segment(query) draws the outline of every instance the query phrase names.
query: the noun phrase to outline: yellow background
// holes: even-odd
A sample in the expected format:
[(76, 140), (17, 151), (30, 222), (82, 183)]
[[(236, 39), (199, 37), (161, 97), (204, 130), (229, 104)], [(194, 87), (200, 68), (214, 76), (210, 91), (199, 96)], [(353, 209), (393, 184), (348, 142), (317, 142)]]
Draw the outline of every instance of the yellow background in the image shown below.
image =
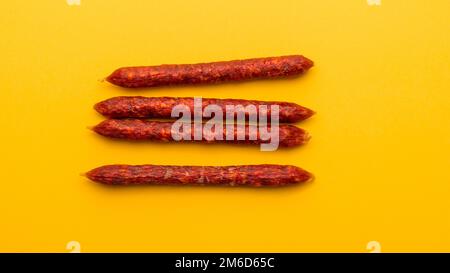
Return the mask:
[[(82, 252), (113, 251), (200, 252), (217, 251), (305, 252), (368, 252), (366, 246), (369, 241), (378, 241), (383, 252), (412, 251), (450, 251), (450, 110), (449, 1), (382, 0), (381, 6), (369, 6), (366, 0), (276, 1), (215, 1), (181, 0), (157, 1), (81, 0), (81, 6), (69, 6), (65, 0), (22, 1), (2, 1), (0, 53), (1, 59), (0, 83), (1, 129), (0, 251), (36, 251), (67, 252), (66, 243), (74, 240), (80, 243)], [(299, 125), (312, 133), (311, 143), (302, 147), (274, 152), (260, 152), (258, 148), (229, 145), (132, 143), (104, 139), (85, 128), (103, 120), (91, 107), (98, 101), (120, 95), (173, 96), (193, 96), (293, 101), (316, 110), (318, 115)], [(79, 174), (101, 165), (113, 163), (144, 164), (179, 164), (212, 165), (273, 163), (299, 165), (317, 176), (314, 183), (304, 186), (275, 189), (189, 187), (108, 187), (92, 183)], [(292, 80), (264, 81), (213, 86), (165, 88), (131, 91), (98, 81), (120, 66), (171, 63), (187, 63), (280, 55), (303, 54), (315, 61), (315, 67), (303, 77)]]

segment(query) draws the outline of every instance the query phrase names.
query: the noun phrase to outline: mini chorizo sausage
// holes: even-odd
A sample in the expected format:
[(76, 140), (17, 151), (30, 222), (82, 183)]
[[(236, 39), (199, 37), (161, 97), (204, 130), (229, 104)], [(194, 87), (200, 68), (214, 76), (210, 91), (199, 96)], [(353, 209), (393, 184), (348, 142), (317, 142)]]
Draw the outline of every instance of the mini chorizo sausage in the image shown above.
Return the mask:
[[(190, 141), (194, 141), (197, 130), (201, 130), (202, 139), (198, 141), (210, 143), (215, 142), (223, 142), (243, 144), (261, 144), (271, 142), (266, 137), (262, 137), (257, 125), (245, 125), (244, 130), (245, 138), (238, 139), (238, 126), (234, 124), (232, 135), (233, 137), (231, 141), (226, 141), (227, 137), (227, 127), (223, 126), (222, 140), (216, 138), (203, 130), (204, 124), (198, 128), (189, 123), (187, 132), (189, 139), (183, 138), (186, 133), (181, 130), (173, 130), (173, 122), (150, 121), (137, 119), (108, 119), (93, 127), (94, 132), (107, 137), (131, 140), (144, 140), (168, 142), (177, 140)], [(290, 147), (300, 145), (306, 143), (310, 138), (309, 133), (302, 129), (292, 125), (279, 125), (279, 137), (278, 142), (280, 147)], [(251, 137), (251, 132), (255, 132), (253, 140)], [(271, 130), (270, 124), (267, 131)]]
[[(194, 110), (194, 98), (162, 97), (123, 96), (108, 99), (98, 103), (94, 107), (99, 113), (110, 118), (171, 118), (171, 113), (173, 108), (178, 105), (186, 105), (193, 114)], [(266, 105), (268, 110), (264, 112), (268, 121), (270, 120), (271, 110), (271, 106), (275, 105), (279, 107), (279, 122), (294, 123), (308, 118), (314, 114), (314, 111), (294, 103), (287, 102), (269, 101), (246, 100), (240, 99), (228, 99), (202, 98), (202, 111), (209, 105), (218, 105), (223, 111), (223, 116), (225, 119), (227, 106), (234, 106), (236, 110), (235, 117), (239, 112), (243, 112), (248, 120), (249, 114), (245, 107), (254, 106), (255, 112), (259, 110), (259, 106)], [(242, 108), (238, 108), (235, 106), (242, 106)]]
[(313, 66), (313, 62), (304, 56), (297, 55), (261, 58), (207, 63), (189, 64), (183, 64), (179, 65), (175, 64), (152, 66), (128, 67), (119, 68), (110, 75), (106, 80), (113, 84), (124, 87), (132, 88), (145, 87), (151, 87), (186, 84), (209, 84), (257, 79), (285, 77), (298, 75), (303, 73)]
[(241, 186), (251, 186), (255, 187), (264, 186), (283, 186), (310, 181), (314, 178), (312, 174), (298, 167), (289, 165), (276, 165), (264, 164), (261, 165), (221, 166), (172, 166), (150, 165), (109, 165), (100, 167), (89, 171), (86, 175), (91, 181), (109, 185), (124, 185), (147, 184), (172, 185), (218, 185)]

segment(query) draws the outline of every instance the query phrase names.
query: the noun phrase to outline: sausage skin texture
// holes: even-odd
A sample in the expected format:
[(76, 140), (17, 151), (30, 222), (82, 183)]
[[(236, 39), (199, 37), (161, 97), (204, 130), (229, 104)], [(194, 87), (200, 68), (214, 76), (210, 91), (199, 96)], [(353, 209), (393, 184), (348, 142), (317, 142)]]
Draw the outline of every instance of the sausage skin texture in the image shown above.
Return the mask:
[[(171, 118), (171, 113), (173, 108), (178, 105), (187, 105), (192, 113), (194, 113), (194, 98), (160, 97), (121, 96), (108, 99), (98, 103), (94, 107), (96, 111), (105, 116), (111, 118)], [(313, 115), (314, 111), (294, 103), (287, 102), (269, 101), (246, 100), (240, 99), (228, 99), (202, 98), (202, 111), (209, 105), (214, 104), (222, 108), (224, 120), (226, 117), (226, 106), (229, 105), (235, 106), (239, 105), (246, 107), (253, 104), (258, 112), (260, 105), (267, 105), (266, 117), (269, 122), (271, 113), (270, 105), (279, 105), (279, 122), (292, 123), (307, 119)], [(249, 116), (247, 112), (245, 112), (247, 120)]]
[(311, 181), (313, 178), (312, 174), (298, 167), (289, 165), (275, 165), (266, 164), (262, 165), (221, 166), (172, 166), (150, 165), (107, 165), (89, 171), (86, 175), (91, 181), (109, 185), (136, 185), (148, 184), (171, 185), (217, 185), (240, 186), (251, 186), (255, 187), (266, 186), (282, 186)]
[[(96, 133), (104, 136), (114, 138), (130, 140), (144, 140), (168, 142), (173, 141), (172, 128), (173, 122), (150, 121), (137, 119), (107, 119), (92, 128)], [(245, 125), (245, 140), (237, 140), (238, 129), (234, 124), (233, 136), (234, 140), (226, 141), (226, 126), (223, 130), (223, 140), (216, 140), (211, 136), (203, 134), (201, 142), (209, 143), (218, 142), (245, 144), (259, 144), (271, 142), (269, 140), (262, 140), (257, 125)], [(290, 147), (300, 145), (306, 143), (310, 138), (309, 133), (302, 129), (292, 125), (279, 125), (279, 147)], [(250, 129), (257, 131), (257, 136), (255, 140), (249, 140)], [(194, 141), (195, 129), (192, 123), (190, 133), (192, 141)], [(174, 131), (173, 134), (182, 137), (183, 133)], [(270, 130), (270, 124), (267, 129)], [(255, 128), (249, 128), (253, 126)]]
[(292, 76), (299, 75), (305, 72), (314, 65), (312, 60), (300, 55), (248, 59), (207, 63), (189, 64), (183, 64), (179, 65), (175, 64), (152, 66), (126, 67), (119, 68), (105, 79), (111, 83), (120, 86), (129, 88), (150, 87), (177, 85), (202, 84), (212, 84), (224, 82), (231, 82), (257, 79), (287, 77)]

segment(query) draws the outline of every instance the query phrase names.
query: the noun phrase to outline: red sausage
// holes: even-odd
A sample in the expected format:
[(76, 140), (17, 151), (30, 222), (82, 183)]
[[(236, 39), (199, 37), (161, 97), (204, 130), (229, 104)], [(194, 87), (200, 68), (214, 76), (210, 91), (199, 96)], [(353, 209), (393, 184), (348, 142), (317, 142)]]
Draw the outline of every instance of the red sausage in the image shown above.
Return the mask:
[(310, 181), (314, 178), (312, 174), (296, 166), (284, 165), (273, 165), (265, 164), (262, 165), (222, 166), (169, 166), (147, 165), (109, 165), (100, 167), (90, 171), (85, 175), (92, 181), (104, 184), (113, 185), (155, 184), (164, 185), (217, 185), (240, 186), (251, 186), (255, 187), (264, 186), (282, 186)]
[[(108, 99), (98, 103), (94, 107), (99, 113), (110, 118), (171, 118), (171, 112), (174, 107), (178, 105), (187, 105), (190, 109), (191, 113), (194, 113), (194, 98), (159, 97), (125, 96), (121, 96)], [(251, 105), (255, 106), (257, 111), (260, 105), (267, 105), (267, 121), (270, 121), (270, 114), (271, 116), (270, 105), (279, 105), (279, 122), (294, 123), (308, 118), (314, 114), (314, 111), (294, 103), (287, 102), (269, 101), (246, 100), (240, 99), (228, 99), (202, 98), (202, 111), (209, 105), (215, 104), (223, 109), (223, 117), (226, 118), (226, 106), (235, 106), (240, 105), (244, 107)], [(245, 112), (247, 120), (248, 118), (248, 112)]]
[[(107, 137), (131, 140), (141, 140), (160, 141), (164, 142), (175, 141), (173, 135), (178, 136), (180, 140), (182, 137), (182, 132), (172, 131), (173, 122), (150, 121), (135, 119), (108, 119), (93, 127), (94, 132)], [(223, 140), (216, 140), (211, 136), (203, 134), (201, 141), (209, 143), (216, 142), (225, 142), (243, 144), (259, 144), (271, 142), (269, 140), (262, 140), (257, 125), (245, 125), (245, 140), (237, 140), (238, 129), (234, 125), (234, 136), (232, 141), (226, 141), (226, 126), (223, 130)], [(284, 147), (291, 147), (306, 143), (310, 139), (310, 135), (303, 129), (290, 125), (279, 125), (279, 146)], [(250, 133), (250, 129), (254, 129), (257, 133), (257, 137), (254, 141), (249, 139)], [(194, 125), (191, 125), (190, 135), (193, 142), (194, 141), (195, 131)]]
[(129, 67), (120, 68), (113, 72), (106, 80), (115, 85), (131, 88), (165, 86), (171, 85), (190, 84), (209, 84), (257, 79), (285, 77), (298, 75), (303, 73), (313, 66), (313, 62), (305, 57), (300, 55), (292, 55), (288, 56), (262, 58), (194, 64), (178, 64), (151, 66)]
[[(150, 121), (137, 119), (108, 119), (103, 121), (99, 124), (93, 127), (94, 132), (107, 137), (134, 140), (146, 140), (167, 142), (171, 141), (175, 141), (173, 137), (174, 135), (181, 140), (182, 136), (182, 132), (172, 131), (173, 122)], [(291, 147), (306, 143), (311, 138), (308, 132), (292, 125), (279, 125), (279, 146), (284, 147)], [(270, 141), (261, 139), (257, 125), (245, 125), (245, 140), (237, 140), (238, 130), (235, 124), (233, 132), (233, 140), (225, 142), (245, 144), (256, 144), (267, 143)], [(203, 133), (201, 142), (217, 142), (226, 140), (226, 126), (223, 129), (223, 140), (216, 140), (211, 136)], [(250, 140), (250, 128), (257, 132), (257, 136), (255, 140)], [(191, 139), (194, 140), (195, 132), (194, 124), (191, 124)], [(270, 131), (270, 124), (267, 129)]]

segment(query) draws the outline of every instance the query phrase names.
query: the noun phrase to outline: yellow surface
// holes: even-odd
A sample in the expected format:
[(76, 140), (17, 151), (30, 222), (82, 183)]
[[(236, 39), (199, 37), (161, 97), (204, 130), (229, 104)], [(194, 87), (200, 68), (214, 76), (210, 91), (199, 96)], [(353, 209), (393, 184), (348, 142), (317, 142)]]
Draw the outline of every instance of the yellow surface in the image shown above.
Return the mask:
[[(383, 252), (412, 251), (450, 251), (450, 94), (450, 46), (449, 1), (382, 0), (381, 6), (369, 6), (366, 0), (278, 1), (157, 1), (81, 0), (81, 5), (70, 6), (63, 0), (41, 0), (37, 1), (6, 1), (2, 3), (0, 54), (1, 58), (0, 79), (1, 132), (0, 251), (43, 251), (68, 252), (65, 245), (70, 241), (79, 241), (82, 252), (113, 251), (201, 252), (212, 251), (313, 252), (332, 251), (367, 252), (368, 241), (378, 241)], [(314, 136), (305, 147), (261, 153), (258, 148), (227, 145), (128, 143), (101, 138), (85, 128), (103, 120), (91, 107), (98, 101), (118, 95), (177, 96), (193, 96), (293, 101), (316, 110), (318, 114), (300, 125)], [(317, 178), (311, 185), (276, 189), (185, 187), (146, 187), (112, 188), (91, 183), (79, 174), (98, 166), (110, 163), (215, 165), (261, 163), (295, 164), (313, 172)], [(315, 61), (315, 66), (306, 76), (293, 80), (267, 81), (199, 87), (163, 88), (131, 91), (98, 81), (120, 66), (197, 62), (280, 55), (303, 54)]]

